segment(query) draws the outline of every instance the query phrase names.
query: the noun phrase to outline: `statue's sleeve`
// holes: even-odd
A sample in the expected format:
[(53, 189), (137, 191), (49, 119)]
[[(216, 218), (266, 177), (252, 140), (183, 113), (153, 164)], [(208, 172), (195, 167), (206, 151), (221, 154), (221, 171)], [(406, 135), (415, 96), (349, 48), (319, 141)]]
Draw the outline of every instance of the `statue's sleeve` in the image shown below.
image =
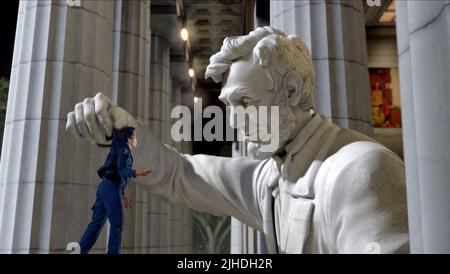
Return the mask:
[[(379, 149), (372, 149), (353, 157), (347, 155), (335, 162), (334, 167), (338, 172), (330, 171), (329, 182), (327, 220), (329, 227), (328, 233), (331, 240), (331, 245), (336, 253), (408, 253), (409, 249), (406, 192), (403, 162), (391, 151), (379, 146)], [(345, 161), (344, 157), (351, 160)]]
[(142, 134), (144, 129), (137, 129), (138, 141), (141, 145), (136, 150), (136, 166), (148, 167), (152, 170), (149, 176), (137, 178), (137, 182), (142, 185), (152, 194), (160, 196), (173, 203), (181, 204), (197, 211), (206, 212), (216, 215), (230, 215), (251, 226), (258, 229), (262, 226), (261, 202), (266, 196), (266, 183), (272, 171), (270, 160), (261, 161), (249, 159), (245, 157), (237, 158), (220, 157), (207, 155), (193, 155), (181, 154), (175, 149), (167, 145), (162, 145), (150, 134)]

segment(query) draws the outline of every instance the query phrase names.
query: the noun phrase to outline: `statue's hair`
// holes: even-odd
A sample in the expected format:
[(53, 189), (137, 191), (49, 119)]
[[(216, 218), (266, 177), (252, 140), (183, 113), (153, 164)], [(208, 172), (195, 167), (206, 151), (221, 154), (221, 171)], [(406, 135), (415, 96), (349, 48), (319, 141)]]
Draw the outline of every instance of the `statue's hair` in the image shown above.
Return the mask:
[(228, 71), (233, 61), (253, 53), (254, 63), (267, 68), (272, 78), (274, 90), (277, 91), (282, 87), (283, 82), (288, 73), (294, 72), (301, 87), (299, 99), (297, 103), (302, 109), (306, 111), (312, 108), (314, 103), (314, 68), (311, 56), (307, 47), (303, 41), (296, 35), (286, 35), (282, 32), (271, 27), (260, 27), (244, 36), (228, 37), (224, 39), (221, 50), (210, 58), (210, 63), (207, 68), (205, 74), (205, 78), (211, 78), (217, 83), (222, 81), (225, 73)]

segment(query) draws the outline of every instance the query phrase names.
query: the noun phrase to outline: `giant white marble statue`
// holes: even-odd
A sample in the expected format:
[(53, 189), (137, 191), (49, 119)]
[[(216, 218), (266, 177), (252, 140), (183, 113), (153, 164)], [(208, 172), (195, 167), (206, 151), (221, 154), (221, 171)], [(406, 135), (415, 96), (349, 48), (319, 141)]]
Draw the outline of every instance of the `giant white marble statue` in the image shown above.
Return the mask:
[(100, 93), (76, 105), (74, 111), (68, 114), (67, 131), (75, 135), (99, 144), (107, 143), (105, 136), (110, 136), (113, 127), (135, 126), (141, 149), (134, 153), (135, 163), (152, 169), (151, 176), (136, 180), (151, 193), (196, 210), (218, 215), (230, 215), (264, 234), (269, 253), (409, 253), (404, 166), (402, 160), (392, 152), (368, 137), (351, 130), (341, 128), (311, 111), (314, 104), (314, 69), (311, 56), (305, 44), (295, 35), (287, 35), (273, 28), (265, 27), (252, 31), (249, 35), (226, 38), (220, 51), (211, 57), (205, 76), (222, 83), (220, 98), (226, 105), (280, 106), (280, 133), (278, 149), (268, 156), (260, 151), (261, 141), (248, 143), (248, 150), (254, 157), (229, 158), (204, 155), (188, 155), (180, 153), (170, 146), (161, 144), (152, 134), (151, 129), (124, 110), (115, 105), (104, 95)]

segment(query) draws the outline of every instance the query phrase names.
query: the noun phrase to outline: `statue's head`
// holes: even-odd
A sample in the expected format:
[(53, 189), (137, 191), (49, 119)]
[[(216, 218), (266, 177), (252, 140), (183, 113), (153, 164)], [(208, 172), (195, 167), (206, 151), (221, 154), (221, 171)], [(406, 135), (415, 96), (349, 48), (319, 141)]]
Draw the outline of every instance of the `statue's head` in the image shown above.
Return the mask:
[[(210, 58), (210, 63), (206, 70), (205, 76), (223, 84), (219, 99), (227, 105), (245, 107), (252, 105), (256, 107), (263, 106), (279, 106), (279, 140), (277, 148), (271, 153), (274, 153), (296, 135), (294, 131), (305, 115), (301, 115), (311, 112), (314, 102), (314, 69), (312, 59), (307, 47), (298, 36), (294, 35), (287, 36), (282, 32), (270, 27), (261, 27), (244, 36), (231, 37), (225, 38), (221, 50)], [(248, 150), (255, 158), (266, 158), (269, 153), (261, 153), (260, 149), (263, 142), (268, 142), (259, 139), (249, 143)], [(249, 135), (248, 127), (242, 128), (238, 127), (245, 135)], [(271, 119), (267, 119), (269, 124)]]

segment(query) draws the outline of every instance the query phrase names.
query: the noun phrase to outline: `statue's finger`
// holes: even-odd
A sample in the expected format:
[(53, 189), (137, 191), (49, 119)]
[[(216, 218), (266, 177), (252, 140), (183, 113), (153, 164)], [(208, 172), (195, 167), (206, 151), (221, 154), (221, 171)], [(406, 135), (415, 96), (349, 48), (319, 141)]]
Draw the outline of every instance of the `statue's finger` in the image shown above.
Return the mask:
[(85, 118), (84, 115), (83, 104), (81, 103), (79, 103), (75, 105), (75, 117), (76, 125), (78, 130), (81, 134), (84, 137), (89, 138), (87, 139), (93, 143), (95, 143), (95, 141), (93, 137), (91, 135), (86, 124)]
[(104, 131), (100, 128), (99, 123), (96, 117), (95, 111), (94, 100), (90, 98), (86, 98), (83, 103), (83, 108), (85, 120), (86, 124), (91, 135), (98, 144), (105, 144), (106, 140)]
[(94, 98), (94, 108), (97, 119), (99, 123), (100, 128), (102, 129), (104, 134), (109, 137), (112, 137), (113, 122), (112, 118), (109, 113), (108, 111), (111, 106), (112, 108), (112, 104), (108, 97), (102, 94), (103, 93), (98, 93)]
[(75, 118), (75, 114), (74, 111), (67, 113), (66, 131), (67, 132), (73, 136), (77, 137), (78, 138), (82, 138), (82, 136), (80, 132), (78, 131)]

